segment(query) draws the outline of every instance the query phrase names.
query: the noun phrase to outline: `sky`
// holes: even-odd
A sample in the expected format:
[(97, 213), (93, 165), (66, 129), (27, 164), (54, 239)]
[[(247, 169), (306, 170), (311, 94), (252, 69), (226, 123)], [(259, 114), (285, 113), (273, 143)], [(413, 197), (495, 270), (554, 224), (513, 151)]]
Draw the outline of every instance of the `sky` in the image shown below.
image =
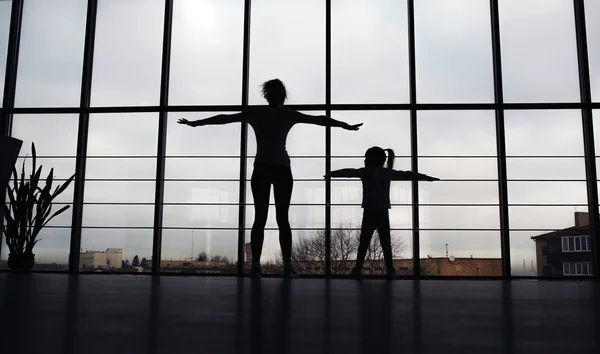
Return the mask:
[[(418, 111), (419, 171), (443, 179), (434, 183), (419, 183), (421, 243), (420, 257), (444, 257), (446, 244), (455, 257), (500, 257), (495, 125), (494, 111)], [(163, 242), (162, 259), (182, 259), (202, 251), (236, 258), (239, 188), (240, 123), (194, 129), (176, 124), (178, 118), (199, 119), (221, 112), (170, 113), (168, 123)], [(535, 245), (530, 236), (573, 225), (574, 211), (586, 211), (585, 170), (580, 110), (539, 111), (505, 111), (509, 186), (511, 254), (514, 272), (535, 259)], [(125, 258), (151, 257), (158, 113), (92, 114), (91, 118), (85, 192), (82, 245), (84, 249), (124, 248)], [(409, 103), (408, 34), (405, 0), (332, 0), (332, 103)], [(415, 2), (417, 97), (418, 103), (489, 103), (494, 102), (489, 2), (468, 0), (421, 0)], [(572, 0), (500, 0), (501, 43), (505, 102), (576, 102), (580, 99)], [(174, 0), (169, 104), (176, 105), (241, 105), (243, 24), (243, 0)], [(325, 2), (321, 0), (254, 0), (251, 13), (249, 104), (263, 104), (259, 84), (277, 76), (287, 85), (290, 104), (325, 104)], [(91, 102), (93, 106), (159, 105), (164, 0), (99, 0)], [(15, 106), (20, 107), (77, 107), (79, 103), (87, 0), (29, 0), (25, 2)], [(322, 178), (325, 168), (325, 130), (317, 126), (297, 126), (290, 133), (287, 145), (295, 181), (290, 217), (295, 239), (310, 236), (314, 229), (325, 227), (325, 184)], [(365, 123), (359, 132), (332, 129), (332, 168), (361, 167), (365, 150), (374, 144), (397, 151), (396, 169), (410, 170), (409, 111), (333, 111), (332, 117), (351, 123)], [(67, 178), (74, 172), (78, 115), (16, 115), (12, 135), (25, 141), (21, 155), (26, 155), (33, 140), (46, 170), (53, 166), (58, 177)], [(333, 181), (332, 196), (332, 205), (332, 225), (361, 223), (359, 181)], [(37, 260), (63, 262), (68, 258), (71, 210), (51, 223), (58, 228), (45, 229), (35, 252)], [(412, 257), (411, 183), (393, 182), (391, 224), (408, 245), (401, 257)], [(586, 9), (593, 99), (600, 102), (600, 1), (586, 0)], [(0, 1), (0, 71), (4, 73), (11, 1)], [(279, 252), (274, 212), (271, 208), (263, 253), (267, 260)], [(249, 157), (257, 151), (253, 134), (249, 131)], [(246, 226), (250, 229), (254, 213), (250, 205), (246, 211)], [(73, 189), (69, 188), (59, 200), (69, 204)], [(247, 201), (253, 201), (248, 184)], [(249, 178), (253, 159), (248, 158)], [(137, 179), (131, 183), (114, 179)]]

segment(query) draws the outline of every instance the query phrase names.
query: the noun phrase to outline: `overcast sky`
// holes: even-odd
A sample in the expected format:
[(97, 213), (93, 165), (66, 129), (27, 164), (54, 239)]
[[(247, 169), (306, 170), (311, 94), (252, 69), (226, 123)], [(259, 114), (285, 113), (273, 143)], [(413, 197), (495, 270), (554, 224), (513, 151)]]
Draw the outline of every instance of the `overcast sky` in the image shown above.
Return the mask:
[[(456, 257), (500, 257), (495, 129), (494, 111), (423, 111), (418, 113), (419, 170), (444, 181), (420, 184), (421, 257), (445, 255), (445, 243)], [(167, 179), (189, 179), (193, 181), (166, 181), (162, 259), (180, 259), (202, 251), (236, 258), (239, 182), (240, 124), (192, 129), (175, 123), (178, 118), (199, 119), (216, 113), (174, 113), (169, 115), (167, 146)], [(505, 112), (509, 180), (509, 198), (513, 271), (521, 271), (524, 258), (529, 268), (536, 247), (530, 237), (550, 229), (573, 226), (573, 211), (586, 209), (585, 171), (580, 110), (510, 111)], [(406, 2), (397, 0), (332, 0), (332, 102), (337, 103), (405, 103), (409, 102)], [(469, 0), (420, 0), (415, 2), (417, 75), (417, 100), (421, 103), (493, 103), (493, 86), (489, 2)], [(500, 16), (504, 92), (505, 102), (576, 102), (580, 99), (572, 0), (500, 0)], [(241, 104), (243, 17), (243, 0), (175, 0), (169, 103), (175, 105), (237, 105)], [(251, 19), (250, 104), (262, 104), (259, 83), (278, 76), (288, 87), (289, 103), (321, 104), (325, 102), (325, 2), (321, 0), (254, 0)], [(159, 105), (164, 0), (99, 0), (94, 64), (92, 100), (93, 106)], [(76, 107), (79, 102), (87, 0), (26, 0), (24, 12), (16, 100), (18, 107)], [(135, 182), (88, 181), (86, 185), (85, 203), (153, 203), (158, 113), (91, 115), (90, 122), (87, 179), (146, 179)], [(83, 230), (82, 248), (88, 249), (123, 248), (127, 259), (152, 256), (153, 205), (90, 205), (85, 206), (83, 224), (90, 227)], [(365, 150), (373, 145), (394, 149), (399, 156), (410, 157), (409, 112), (403, 111), (332, 112), (334, 118), (354, 123), (366, 123), (358, 133), (332, 129), (332, 168), (361, 167)], [(74, 172), (78, 115), (23, 115), (14, 117), (13, 135), (24, 140), (23, 156), (33, 140), (40, 155), (54, 157), (43, 161), (45, 168), (55, 167), (57, 176), (65, 178)], [(289, 135), (288, 145), (295, 181), (292, 204), (324, 204), (325, 130), (315, 126), (296, 126)], [(332, 224), (360, 224), (360, 182), (336, 181), (332, 185), (332, 203), (357, 205), (332, 206)], [(409, 246), (402, 256), (412, 258), (410, 182), (393, 183), (391, 222)], [(600, 102), (600, 1), (588, 0), (586, 5), (593, 97)], [(70, 230), (66, 228), (45, 230), (35, 252), (37, 260), (67, 262)], [(292, 205), (289, 217), (294, 228), (324, 228), (325, 206)], [(0, 71), (4, 72), (11, 1), (0, 1)], [(277, 230), (266, 231), (265, 258), (279, 253)], [(71, 211), (52, 222), (56, 226), (70, 226)], [(398, 158), (397, 169), (410, 169), (410, 158)], [(246, 225), (250, 228), (255, 211), (247, 207)], [(250, 131), (249, 156), (256, 152), (254, 136)], [(311, 230), (296, 230), (295, 238), (311, 236)], [(226, 228), (230, 230), (195, 230), (192, 252), (192, 228)], [(72, 188), (60, 198), (64, 203), (72, 201)], [(271, 211), (267, 227), (276, 228), (275, 215)], [(210, 206), (172, 205), (178, 203), (215, 203)], [(141, 229), (105, 229), (101, 227), (137, 227)], [(557, 158), (526, 158), (522, 156), (561, 156)], [(218, 182), (196, 179), (224, 179)]]

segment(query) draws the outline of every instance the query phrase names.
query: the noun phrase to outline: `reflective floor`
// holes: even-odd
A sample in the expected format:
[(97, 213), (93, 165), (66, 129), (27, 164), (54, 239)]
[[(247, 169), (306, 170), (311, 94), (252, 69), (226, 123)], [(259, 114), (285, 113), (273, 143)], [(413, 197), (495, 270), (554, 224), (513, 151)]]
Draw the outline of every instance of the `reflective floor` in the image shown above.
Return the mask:
[(2, 353), (246, 353), (563, 353), (600, 353), (600, 313), (600, 284), (589, 281), (543, 281), (527, 280), (503, 281), (402, 280), (387, 282), (383, 280), (341, 280), (295, 279), (291, 281), (271, 278), (258, 280), (210, 277), (99, 275), (72, 276), (53, 274), (14, 275), (0, 273), (0, 347)]

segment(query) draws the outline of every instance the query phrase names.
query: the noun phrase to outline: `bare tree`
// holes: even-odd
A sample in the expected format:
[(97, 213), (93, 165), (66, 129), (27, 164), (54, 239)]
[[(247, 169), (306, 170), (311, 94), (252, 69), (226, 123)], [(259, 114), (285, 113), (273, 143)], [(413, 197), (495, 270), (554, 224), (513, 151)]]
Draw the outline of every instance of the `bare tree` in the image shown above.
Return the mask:
[[(326, 234), (324, 230), (318, 230), (311, 237), (299, 239), (293, 246), (292, 253), (292, 264), (297, 271), (302, 274), (313, 275), (325, 273)], [(340, 225), (336, 228), (331, 230), (331, 274), (336, 275), (347, 274), (354, 265), (358, 248), (360, 236), (360, 230), (352, 229), (352, 225)], [(383, 253), (378, 235), (376, 233), (372, 238), (367, 252), (365, 264), (372, 274), (384, 273), (383, 260)], [(406, 248), (404, 240), (397, 235), (392, 234), (392, 253), (394, 258), (399, 256)], [(275, 264), (282, 264), (282, 258), (280, 253), (276, 260)]]

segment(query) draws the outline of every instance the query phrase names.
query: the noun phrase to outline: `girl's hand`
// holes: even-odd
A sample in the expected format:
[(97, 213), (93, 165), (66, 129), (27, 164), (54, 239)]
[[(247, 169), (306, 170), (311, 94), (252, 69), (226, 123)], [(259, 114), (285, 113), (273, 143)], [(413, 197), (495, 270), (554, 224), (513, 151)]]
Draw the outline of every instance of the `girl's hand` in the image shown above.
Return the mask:
[(182, 124), (190, 126), (192, 126), (192, 123), (186, 119), (184, 118), (182, 118), (177, 121), (178, 124)]

